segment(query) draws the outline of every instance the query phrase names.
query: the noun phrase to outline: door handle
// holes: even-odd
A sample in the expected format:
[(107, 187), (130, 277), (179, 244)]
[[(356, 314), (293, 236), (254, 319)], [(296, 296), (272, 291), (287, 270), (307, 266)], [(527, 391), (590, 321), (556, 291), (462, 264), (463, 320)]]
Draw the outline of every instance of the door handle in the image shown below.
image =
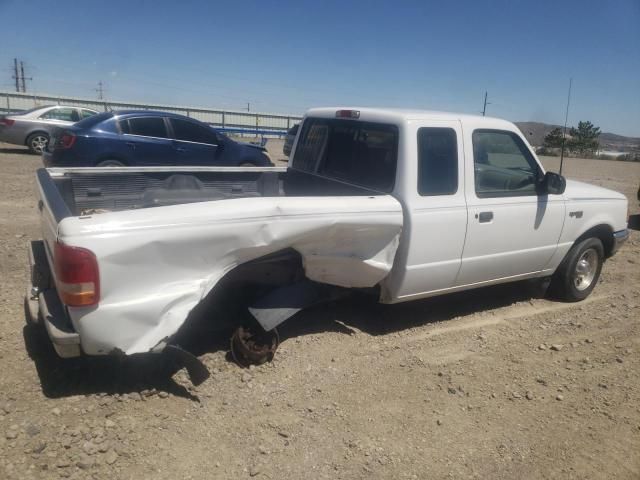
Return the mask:
[(132, 149), (136, 150), (136, 143), (132, 142), (126, 142), (126, 145)]
[(476, 214), (476, 218), (478, 219), (480, 223), (487, 223), (492, 221), (493, 219), (493, 212), (489, 211), (487, 212), (481, 212), (478, 214)]
[(187, 149), (185, 148), (179, 147), (175, 147), (175, 150), (180, 153), (183, 153), (187, 151)]

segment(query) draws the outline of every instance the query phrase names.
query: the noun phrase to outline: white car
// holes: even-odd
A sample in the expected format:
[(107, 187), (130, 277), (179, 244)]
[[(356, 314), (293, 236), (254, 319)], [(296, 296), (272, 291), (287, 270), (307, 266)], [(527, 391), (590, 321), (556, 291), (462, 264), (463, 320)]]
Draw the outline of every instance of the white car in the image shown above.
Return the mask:
[(42, 169), (37, 172), (44, 241), (32, 242), (32, 278), (27, 297), (34, 321), (41, 317), (60, 356), (127, 354), (161, 351), (170, 345), (192, 310), (218, 288), (233, 288), (257, 294), (245, 302), (264, 331), (270, 331), (300, 309), (341, 292), (362, 290), (373, 293), (382, 303), (397, 303), (494, 284), (532, 278), (551, 278), (551, 289), (557, 298), (572, 302), (586, 298), (596, 285), (603, 264), (627, 238), (627, 200), (624, 194), (567, 179), (545, 170), (516, 126), (500, 119), (436, 112), (362, 108), (326, 108), (309, 110), (300, 126), (288, 168), (166, 168)]
[(46, 150), (53, 131), (59, 127), (65, 127), (71, 125), (83, 119), (99, 113), (92, 109), (69, 106), (42, 106), (33, 109), (12, 114), (0, 116), (0, 141), (17, 145), (26, 145), (33, 154), (41, 154)]

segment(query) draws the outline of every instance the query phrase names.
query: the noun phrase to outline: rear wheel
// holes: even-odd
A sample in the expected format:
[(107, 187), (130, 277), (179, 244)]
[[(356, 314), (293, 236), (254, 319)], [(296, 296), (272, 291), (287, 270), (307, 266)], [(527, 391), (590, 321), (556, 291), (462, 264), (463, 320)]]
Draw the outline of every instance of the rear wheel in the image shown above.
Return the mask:
[(34, 154), (42, 154), (46, 149), (48, 145), (49, 141), (49, 136), (45, 133), (35, 133), (30, 135), (27, 139), (26, 144), (30, 152)]
[(604, 258), (604, 250), (602, 242), (596, 238), (588, 238), (573, 246), (554, 275), (551, 285), (551, 293), (562, 300), (574, 302), (582, 300), (589, 296), (597, 283), (601, 272)]
[(109, 160), (104, 160), (100, 162), (95, 166), (99, 167), (123, 167), (126, 165), (118, 160), (111, 159), (107, 159)]

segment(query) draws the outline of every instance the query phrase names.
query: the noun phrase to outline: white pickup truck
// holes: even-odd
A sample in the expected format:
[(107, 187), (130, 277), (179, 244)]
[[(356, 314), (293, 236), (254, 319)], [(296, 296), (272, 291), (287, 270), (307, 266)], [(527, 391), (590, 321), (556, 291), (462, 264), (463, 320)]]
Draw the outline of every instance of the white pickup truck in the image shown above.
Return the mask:
[(300, 309), (340, 290), (363, 289), (378, 296), (380, 303), (396, 303), (493, 284), (538, 277), (551, 279), (550, 287), (557, 298), (572, 302), (586, 298), (596, 285), (603, 263), (627, 238), (627, 200), (621, 193), (569, 180), (545, 170), (517, 128), (510, 122), (492, 118), (435, 112), (361, 108), (326, 108), (309, 110), (301, 124), (287, 168), (51, 168), (36, 172), (44, 241), (31, 242), (31, 278), (26, 301), (32, 322), (44, 324), (59, 356), (156, 353), (168, 347), (192, 310), (223, 283), (248, 293), (247, 306), (264, 330), (269, 332)]

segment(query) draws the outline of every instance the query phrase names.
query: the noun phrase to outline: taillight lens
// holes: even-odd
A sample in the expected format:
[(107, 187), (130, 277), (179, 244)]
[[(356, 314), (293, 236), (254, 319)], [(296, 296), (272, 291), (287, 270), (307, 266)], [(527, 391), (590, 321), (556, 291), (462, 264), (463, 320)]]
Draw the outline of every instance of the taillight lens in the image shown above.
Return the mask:
[(7, 118), (0, 118), (0, 125), (10, 126), (14, 124), (15, 122), (15, 120)]
[(68, 246), (58, 242), (55, 247), (54, 260), (56, 275), (56, 288), (63, 303), (69, 306), (90, 306), (99, 303), (99, 272), (96, 256), (89, 250), (79, 247)]
[(54, 147), (56, 149), (68, 149), (72, 148), (76, 141), (76, 135), (70, 132), (64, 132), (56, 141)]

